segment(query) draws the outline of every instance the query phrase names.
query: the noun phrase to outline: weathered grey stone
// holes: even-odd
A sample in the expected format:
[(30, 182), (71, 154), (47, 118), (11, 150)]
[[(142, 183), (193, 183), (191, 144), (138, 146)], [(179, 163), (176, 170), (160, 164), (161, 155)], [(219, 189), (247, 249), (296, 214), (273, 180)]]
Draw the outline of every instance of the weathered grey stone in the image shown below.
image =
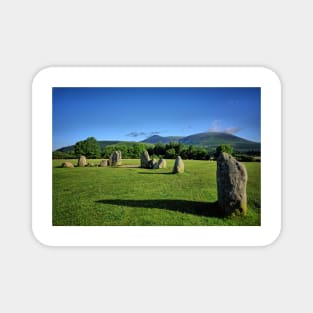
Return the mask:
[(247, 203), (246, 188), (248, 177), (246, 169), (244, 165), (239, 162), (229, 154), (222, 152), (217, 158), (217, 183), (218, 199), (219, 205), (223, 211), (223, 215), (241, 214), (245, 215), (247, 211)]
[(149, 167), (148, 168), (152, 169), (156, 168), (157, 164), (157, 160), (155, 159), (151, 159), (149, 162)]
[(159, 169), (159, 162), (158, 161), (154, 159), (152, 165), (152, 169)]
[(107, 167), (108, 165), (108, 160), (104, 159), (106, 160), (102, 160), (100, 163), (100, 167)]
[(143, 153), (142, 151), (140, 162), (141, 160), (141, 163), (140, 167), (143, 168), (150, 168), (150, 158), (149, 154), (147, 150), (146, 149)]
[(78, 160), (78, 164), (77, 164), (79, 167), (83, 167), (87, 165), (87, 161), (86, 157), (82, 155)]
[(167, 166), (167, 164), (165, 159), (161, 158), (158, 162), (158, 168), (166, 168)]
[(121, 165), (122, 155), (121, 151), (117, 151), (117, 158), (119, 161)]
[(114, 151), (111, 155), (109, 161), (110, 166), (117, 166), (122, 164), (122, 156), (121, 151)]
[(173, 169), (173, 173), (184, 173), (184, 163), (181, 157), (179, 156), (178, 156), (175, 161)]
[(162, 158), (156, 163), (155, 163), (153, 168), (155, 169), (166, 168), (166, 160)]
[(122, 152), (121, 151), (117, 151), (118, 155), (118, 165), (121, 165), (122, 163)]
[(70, 162), (64, 162), (62, 165), (63, 168), (74, 168), (74, 165)]

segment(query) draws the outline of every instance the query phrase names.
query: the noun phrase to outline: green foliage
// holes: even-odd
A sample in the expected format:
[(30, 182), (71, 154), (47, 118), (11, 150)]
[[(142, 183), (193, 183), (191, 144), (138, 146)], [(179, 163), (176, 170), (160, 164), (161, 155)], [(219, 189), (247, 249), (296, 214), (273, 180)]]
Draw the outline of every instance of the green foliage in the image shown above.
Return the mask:
[(172, 159), (176, 158), (177, 156), (176, 152), (174, 148), (169, 148), (171, 149), (166, 150), (165, 154), (165, 158)]
[[(206, 148), (210, 154), (215, 148), (222, 144), (231, 144), (235, 151), (254, 156), (260, 156), (260, 143), (252, 142), (239, 137), (228, 134), (215, 132), (208, 132), (204, 133), (200, 133), (185, 137), (169, 137), (153, 136), (149, 138), (153, 141), (146, 140), (140, 143), (133, 142), (113, 141), (98, 141), (102, 153), (104, 153), (105, 147), (114, 145), (118, 147), (119, 145), (126, 146), (137, 144), (143, 144), (151, 150), (148, 154), (165, 155), (166, 150), (174, 148), (177, 154), (183, 156), (184, 159), (195, 159), (198, 157), (188, 148), (191, 146), (196, 148), (194, 149)], [(67, 153), (72, 153), (76, 157), (74, 146), (66, 146), (57, 150)], [(80, 152), (82, 147), (78, 147)], [(189, 149), (189, 154), (185, 151)], [(127, 154), (128, 149), (125, 149)], [(76, 156), (79, 156), (78, 152)], [(134, 156), (137, 153), (133, 153)]]
[[(94, 137), (90, 137), (85, 140), (77, 142), (70, 151), (64, 148), (53, 152), (53, 159), (62, 159), (75, 158), (84, 155), (88, 158), (109, 158), (113, 151), (118, 150), (122, 152), (122, 158), (140, 158), (141, 153), (146, 150), (147, 150), (150, 156), (154, 155), (160, 158), (174, 159), (178, 156), (180, 156), (185, 160), (207, 160), (213, 157), (217, 157), (218, 153), (222, 151), (233, 154), (232, 146), (227, 144), (223, 144), (217, 147), (216, 150), (210, 148), (192, 145), (187, 145), (180, 142), (173, 141), (166, 144), (162, 143), (153, 144), (138, 142), (124, 142), (108, 141), (104, 142), (102, 141), (98, 142)], [(242, 161), (259, 161), (259, 158), (249, 158), (248, 155), (253, 156), (259, 156), (259, 151), (247, 151), (247, 157), (242, 156)], [(102, 152), (101, 150), (99, 144), (102, 143)]]
[(262, 159), (258, 156), (256, 156), (240, 153), (234, 153), (234, 156), (238, 161), (243, 162), (260, 162), (261, 160)]
[(128, 156), (126, 157), (129, 158), (139, 158), (142, 152), (146, 150), (146, 145), (142, 143), (137, 143), (133, 144), (130, 150), (130, 152)]
[(219, 145), (216, 149), (215, 156), (217, 157), (221, 152), (225, 152), (229, 154), (232, 154), (233, 152), (233, 147), (231, 145), (227, 144), (221, 144), (223, 145)]
[(148, 151), (150, 155), (153, 154), (170, 159), (174, 159), (178, 156), (180, 156), (184, 159), (188, 159), (201, 160), (209, 159), (208, 150), (207, 148), (200, 147), (196, 147), (192, 145), (187, 146), (179, 142), (171, 142), (167, 144), (161, 144), (159, 143), (154, 146), (154, 148), (150, 148)]
[(87, 157), (88, 158), (97, 158), (101, 157), (100, 145), (94, 137), (88, 137), (86, 140), (80, 141), (76, 143), (74, 148), (76, 157), (78, 157), (81, 155), (83, 155)]
[(55, 159), (72, 159), (76, 157), (76, 155), (72, 152), (66, 153), (68, 152), (58, 151), (54, 151), (52, 154), (52, 158)]
[(147, 147), (152, 146), (141, 143), (118, 143), (120, 144), (112, 145), (108, 145), (104, 147), (103, 152), (102, 154), (103, 158), (109, 158), (113, 151), (121, 151), (122, 155), (122, 158), (140, 158), (141, 153), (147, 149)]
[(195, 159), (199, 160), (203, 160), (208, 159), (208, 151), (206, 150), (207, 149), (201, 148), (197, 150), (196, 151), (195, 155), (196, 155)]
[[(53, 160), (53, 225), (88, 225), (92, 226), (111, 225), (115, 226), (120, 225), (158, 225), (207, 226), (211, 225), (222, 226), (255, 226), (261, 224), (260, 202), (260, 172), (261, 164), (253, 162), (245, 163), (249, 178), (247, 186), (248, 210), (247, 216), (225, 218), (217, 217), (214, 213), (215, 203), (217, 199), (216, 184), (216, 162), (185, 160), (185, 175), (172, 175), (171, 171), (175, 160), (167, 160), (167, 169), (152, 170), (139, 168), (139, 159), (132, 160), (123, 160), (123, 164), (137, 166), (137, 168), (85, 167), (72, 169), (58, 168), (65, 160)], [(89, 160), (90, 163), (99, 164), (100, 160)]]
[(175, 151), (176, 156), (180, 155), (184, 147), (185, 146), (181, 143), (177, 142), (172, 141), (174, 142), (167, 143), (165, 147), (166, 151), (172, 149), (176, 150)]
[(153, 153), (157, 155), (165, 155), (166, 149), (165, 144), (161, 143), (157, 143), (157, 145), (156, 143), (153, 149)]

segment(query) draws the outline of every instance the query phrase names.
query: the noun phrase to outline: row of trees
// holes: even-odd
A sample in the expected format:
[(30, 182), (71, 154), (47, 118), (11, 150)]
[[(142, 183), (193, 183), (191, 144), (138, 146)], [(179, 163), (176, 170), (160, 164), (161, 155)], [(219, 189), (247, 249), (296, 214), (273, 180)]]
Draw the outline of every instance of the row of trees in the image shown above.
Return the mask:
[(130, 159), (135, 158), (139, 158), (142, 152), (146, 150), (147, 148), (146, 144), (140, 143), (135, 143), (133, 144), (125, 144), (111, 145), (104, 147), (102, 155), (103, 158), (109, 158), (112, 152), (117, 150), (121, 151), (122, 155), (122, 158), (128, 158)]
[(174, 159), (178, 156), (180, 156), (184, 159), (188, 159), (205, 160), (210, 159), (213, 155), (213, 151), (205, 148), (197, 147), (190, 145), (185, 145), (181, 143), (177, 142), (171, 142), (167, 144), (158, 143), (154, 146), (147, 149), (150, 155), (157, 157), (163, 157), (167, 159)]
[(105, 146), (102, 150), (97, 140), (93, 137), (90, 137), (85, 140), (76, 143), (73, 151), (66, 152), (58, 151), (53, 152), (53, 158), (57, 159), (72, 158), (76, 158), (83, 154), (88, 158), (109, 158), (109, 157), (113, 151), (118, 150), (122, 152), (123, 158), (140, 158), (141, 153), (146, 149), (151, 157), (160, 158), (174, 159), (179, 155), (184, 159), (194, 159), (203, 160), (211, 158), (214, 152), (204, 148), (196, 147), (192, 145), (184, 145), (181, 143), (175, 142), (171, 142), (167, 144), (158, 143), (154, 145), (141, 143), (129, 143)]
[[(86, 157), (91, 159), (102, 158), (109, 158), (112, 152), (118, 150), (122, 152), (122, 158), (140, 158), (141, 153), (146, 150), (152, 158), (158, 158), (175, 159), (178, 155), (185, 159), (204, 160), (215, 159), (220, 152), (226, 152), (230, 154), (234, 154), (231, 145), (223, 144), (212, 150), (206, 148), (198, 147), (191, 145), (187, 145), (177, 142), (171, 142), (167, 144), (159, 143), (154, 145), (141, 143), (129, 143), (105, 146), (102, 150), (98, 142), (94, 137), (90, 137), (85, 140), (76, 143), (73, 151), (67, 152), (57, 151), (53, 152), (53, 158), (57, 159), (76, 158), (84, 154)], [(247, 161), (252, 158), (244, 155), (238, 154), (238, 157), (242, 158), (243, 161)]]

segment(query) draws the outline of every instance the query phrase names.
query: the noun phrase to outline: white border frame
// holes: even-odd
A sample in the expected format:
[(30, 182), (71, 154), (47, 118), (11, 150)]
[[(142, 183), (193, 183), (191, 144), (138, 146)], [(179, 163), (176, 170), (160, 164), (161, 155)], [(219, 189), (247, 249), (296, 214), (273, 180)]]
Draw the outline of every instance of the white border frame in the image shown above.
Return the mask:
[[(281, 228), (281, 84), (279, 78), (273, 71), (263, 67), (51, 67), (42, 70), (34, 77), (32, 89), (32, 221), (33, 232), (38, 241), (48, 246), (262, 246), (270, 244), (279, 236)], [(261, 175), (261, 226), (110, 226), (52, 226), (52, 169), (51, 164), (52, 142), (52, 87), (261, 87), (261, 146), (262, 152)]]

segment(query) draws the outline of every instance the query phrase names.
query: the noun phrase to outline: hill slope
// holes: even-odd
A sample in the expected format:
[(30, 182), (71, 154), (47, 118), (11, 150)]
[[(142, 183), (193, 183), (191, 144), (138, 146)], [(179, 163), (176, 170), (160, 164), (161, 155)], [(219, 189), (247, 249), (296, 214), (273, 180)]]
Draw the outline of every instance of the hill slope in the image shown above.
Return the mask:
[(199, 133), (184, 137), (180, 137), (176, 136), (169, 137), (153, 136), (146, 139), (141, 142), (148, 143), (167, 143), (171, 141), (177, 141), (183, 144), (190, 145), (198, 146), (215, 149), (218, 145), (223, 144), (228, 144), (232, 145), (235, 150), (244, 151), (251, 150), (255, 150), (260, 151), (260, 143), (255, 142), (244, 139), (234, 135), (220, 132), (205, 132), (203, 133)]
[[(261, 151), (261, 144), (259, 143), (247, 140), (234, 135), (220, 132), (206, 132), (204, 133), (199, 133), (184, 137), (178, 136), (172, 136), (164, 137), (156, 135), (150, 137), (140, 142), (142, 143), (149, 144), (163, 143), (164, 144), (175, 141), (187, 145), (192, 145), (205, 148), (214, 149), (218, 146), (222, 144), (229, 144), (233, 146), (234, 150), (239, 151)], [(138, 142), (112, 141), (98, 141), (102, 150), (105, 146), (116, 145), (114, 146), (123, 145), (131, 145)], [(74, 145), (69, 146), (65, 147), (55, 150), (67, 153), (74, 151)]]
[[(113, 145), (121, 143), (123, 141), (98, 141), (99, 145), (100, 143), (100, 147), (102, 150), (105, 146), (109, 145)], [(75, 150), (75, 145), (70, 145), (72, 146), (68, 146), (57, 149), (56, 151), (60, 151), (63, 152), (68, 153)]]
[(158, 135), (154, 135), (140, 142), (145, 143), (150, 143), (154, 144), (159, 143), (164, 143), (164, 144), (168, 143), (172, 141), (179, 141), (179, 140), (184, 137), (178, 136), (173, 136), (163, 137)]

